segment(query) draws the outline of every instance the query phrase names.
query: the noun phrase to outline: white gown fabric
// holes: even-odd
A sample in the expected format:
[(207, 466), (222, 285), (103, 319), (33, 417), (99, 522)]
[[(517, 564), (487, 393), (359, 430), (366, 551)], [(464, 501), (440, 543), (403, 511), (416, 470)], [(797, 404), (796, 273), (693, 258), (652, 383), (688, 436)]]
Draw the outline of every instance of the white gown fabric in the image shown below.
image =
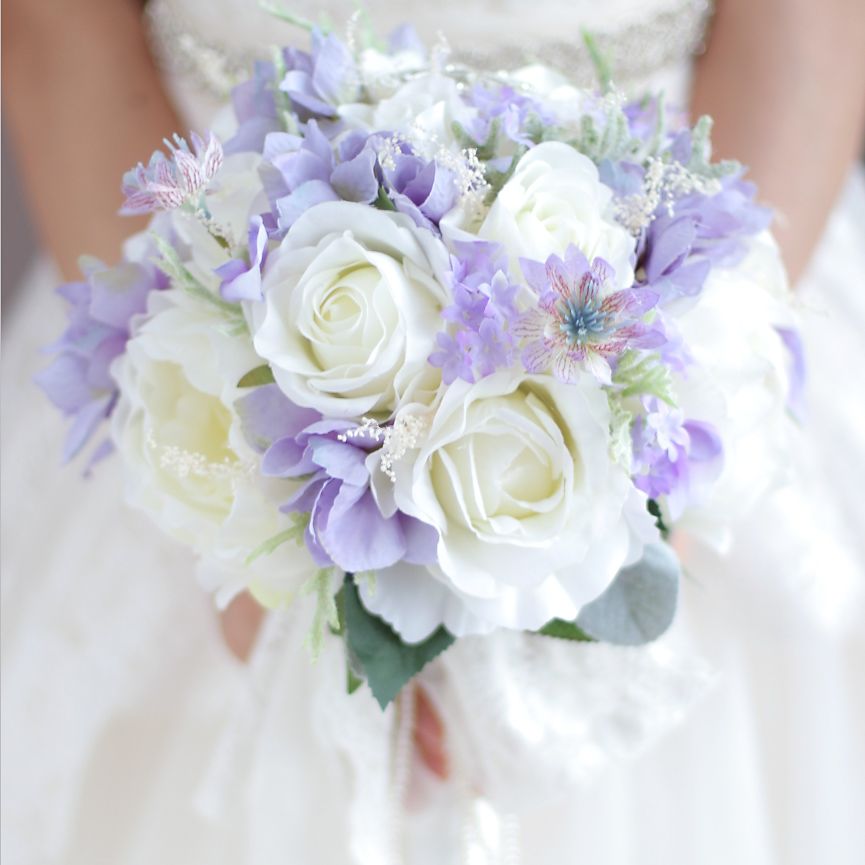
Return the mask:
[[(121, 502), (118, 465), (106, 462), (85, 482), (74, 469), (59, 470), (62, 422), (30, 381), (42, 362), (38, 352), (62, 327), (62, 307), (50, 293), (51, 267), (39, 264), (3, 324), (3, 455), (3, 865), (501, 865), (592, 862), (608, 865), (854, 865), (865, 861), (865, 535), (860, 498), (865, 483), (865, 399), (859, 378), (865, 365), (865, 243), (865, 177), (853, 172), (799, 293), (809, 369), (808, 411), (790, 486), (777, 492), (737, 530), (732, 549), (723, 558), (680, 541), (687, 572), (677, 624), (656, 646), (638, 650), (562, 643), (507, 634), (462, 642), (424, 672), (424, 682), (444, 716), (454, 773), (447, 785), (430, 778), (410, 755), (411, 700), (382, 714), (365, 691), (345, 695), (343, 655), (335, 639), (313, 667), (300, 643), (308, 628), (301, 611), (269, 618), (248, 667), (234, 660), (222, 644), (211, 601), (195, 582), (193, 559)], [(525, 54), (578, 64), (561, 37), (585, 24), (601, 35), (633, 81), (653, 76), (684, 99), (690, 52), (699, 44), (707, 4), (677, 0), (535, 0), (440, 0), (435, 4), (379, 2), (366, 4), (381, 28), (413, 19), (427, 38), (441, 28), (453, 46), (479, 62), (516, 63), (515, 33)], [(233, 52), (254, 54), (298, 34), (265, 18), (251, 0), (164, 0), (150, 9), (179, 104), (200, 123), (213, 101), (207, 94), (230, 84)], [(349, 16), (352, 2), (308, 3), (290, 5), (311, 18), (326, 5), (334, 22)]]

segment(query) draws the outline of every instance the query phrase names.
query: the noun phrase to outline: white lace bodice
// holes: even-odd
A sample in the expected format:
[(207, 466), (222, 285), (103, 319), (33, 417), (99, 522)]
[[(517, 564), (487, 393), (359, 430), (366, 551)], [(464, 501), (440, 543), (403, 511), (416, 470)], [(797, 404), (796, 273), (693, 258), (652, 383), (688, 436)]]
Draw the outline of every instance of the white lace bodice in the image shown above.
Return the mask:
[[(625, 87), (648, 82), (662, 86), (675, 101), (686, 99), (690, 59), (702, 45), (712, 6), (710, 0), (529, 0), (438, 0), (432, 3), (419, 0), (368, 0), (363, 4), (376, 31), (386, 33), (399, 24), (410, 22), (429, 46), (444, 37), (456, 59), (484, 69), (513, 68), (533, 62), (544, 62), (584, 85), (593, 83), (592, 67), (580, 33), (585, 29), (592, 33), (613, 68), (618, 84)], [(273, 45), (305, 43), (305, 33), (262, 10), (256, 0), (151, 0), (148, 9), (156, 50), (182, 112), (192, 121), (207, 122), (207, 117), (256, 58), (267, 58)], [(343, 31), (357, 7), (355, 0), (286, 0), (277, 5), (309, 20), (328, 22), (336, 31)]]

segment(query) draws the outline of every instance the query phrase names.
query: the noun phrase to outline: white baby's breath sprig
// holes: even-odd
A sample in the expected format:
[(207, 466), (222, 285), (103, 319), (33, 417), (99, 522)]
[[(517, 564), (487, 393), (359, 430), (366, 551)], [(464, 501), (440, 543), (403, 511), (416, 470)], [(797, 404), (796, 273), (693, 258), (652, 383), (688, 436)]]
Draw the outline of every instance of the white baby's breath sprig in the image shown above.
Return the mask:
[(372, 418), (364, 417), (359, 426), (337, 436), (338, 440), (345, 443), (352, 439), (367, 438), (381, 443), (380, 456), (380, 465), (382, 472), (393, 482), (397, 481), (395, 463), (404, 458), (409, 451), (418, 447), (426, 430), (427, 422), (422, 416), (413, 414), (401, 414), (392, 425), (382, 425)]
[(658, 157), (650, 157), (645, 164), (645, 173), (642, 190), (635, 194), (619, 198), (614, 205), (614, 211), (617, 219), (632, 235), (637, 236), (652, 222), (659, 207), (663, 207), (671, 217), (675, 213), (675, 200), (695, 192), (705, 195), (713, 195), (721, 190), (721, 182), (716, 178), (705, 176), (692, 171), (679, 162), (668, 162)]
[(394, 133), (383, 140), (378, 147), (378, 156), (379, 162), (382, 168), (388, 170), (396, 170), (396, 158), (402, 154), (402, 146), (411, 143), (407, 137), (400, 133)]
[(252, 473), (253, 466), (240, 460), (226, 456), (221, 461), (214, 461), (201, 452), (191, 451), (176, 445), (166, 445), (158, 443), (150, 431), (146, 438), (147, 447), (156, 455), (160, 467), (182, 480), (191, 477), (221, 481), (227, 480), (234, 484)]
[(469, 209), (482, 204), (490, 187), (486, 179), (485, 168), (479, 157), (476, 149), (471, 147), (461, 149), (442, 143), (438, 136), (422, 125), (416, 123), (407, 134), (395, 133), (382, 140), (378, 147), (379, 164), (386, 170), (396, 170), (396, 158), (402, 154), (404, 146), (408, 146), (416, 153), (428, 159), (434, 160), (438, 165), (452, 172), (460, 201)]

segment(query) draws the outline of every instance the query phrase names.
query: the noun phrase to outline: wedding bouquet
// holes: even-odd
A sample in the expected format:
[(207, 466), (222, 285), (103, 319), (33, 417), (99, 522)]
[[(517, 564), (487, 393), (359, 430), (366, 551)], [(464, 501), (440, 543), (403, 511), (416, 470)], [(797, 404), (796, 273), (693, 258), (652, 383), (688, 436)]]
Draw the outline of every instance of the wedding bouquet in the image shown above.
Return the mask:
[(347, 41), (311, 27), (312, 50), (281, 49), (234, 91), (235, 128), (225, 136), (176, 138), (124, 177), (125, 214), (155, 213), (149, 232), (131, 239), (118, 267), (82, 258), (83, 280), (60, 287), (71, 319), (39, 384), (72, 421), (64, 456), (75, 457), (110, 419), (110, 437), (94, 447), (89, 465), (116, 449), (125, 469), (127, 500), (200, 555), (202, 578), (223, 605), (244, 588), (269, 609), (307, 596), (313, 651), (331, 631), (346, 640), (350, 688), (365, 679), (383, 707), (416, 672), (457, 638), (508, 627), (554, 637), (635, 645), (658, 637), (673, 619), (680, 568), (666, 535), (674, 526), (722, 545), (726, 532), (778, 478), (801, 380), (801, 361), (781, 262), (767, 230), (770, 218), (737, 163), (711, 161), (708, 117), (691, 128), (656, 95), (628, 102), (598, 61), (600, 88), (589, 93), (542, 66), (492, 74), (455, 65), (443, 45), (428, 54), (409, 28), (398, 29), (385, 47), (355, 27)]

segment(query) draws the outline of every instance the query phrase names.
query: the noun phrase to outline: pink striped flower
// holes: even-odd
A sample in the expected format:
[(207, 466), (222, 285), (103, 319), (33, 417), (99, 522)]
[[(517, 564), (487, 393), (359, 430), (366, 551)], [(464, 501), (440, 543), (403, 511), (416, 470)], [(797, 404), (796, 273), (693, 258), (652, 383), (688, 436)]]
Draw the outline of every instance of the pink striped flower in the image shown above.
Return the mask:
[(522, 314), (515, 326), (515, 334), (526, 341), (522, 354), (523, 365), (530, 374), (551, 371), (556, 378), (567, 383), (575, 383), (581, 369), (586, 369), (607, 385), (611, 382), (611, 362), (628, 349), (658, 347), (664, 340), (664, 335), (643, 322), (644, 314), (658, 303), (659, 294), (642, 287), (615, 290), (613, 282), (615, 274), (611, 266), (601, 258), (595, 258), (591, 265), (583, 254), (573, 245), (566, 251), (564, 260), (552, 254), (544, 264), (524, 259), (521, 263), (527, 282), (538, 297), (538, 306)]
[(120, 212), (124, 216), (178, 208), (194, 198), (205, 189), (221, 166), (223, 159), (222, 145), (211, 132), (206, 142), (197, 134), (191, 133), (192, 150), (183, 138), (175, 134), (173, 141), (165, 140), (170, 156), (160, 151), (154, 152), (147, 167), (140, 163), (124, 175), (122, 189), (126, 198)]

